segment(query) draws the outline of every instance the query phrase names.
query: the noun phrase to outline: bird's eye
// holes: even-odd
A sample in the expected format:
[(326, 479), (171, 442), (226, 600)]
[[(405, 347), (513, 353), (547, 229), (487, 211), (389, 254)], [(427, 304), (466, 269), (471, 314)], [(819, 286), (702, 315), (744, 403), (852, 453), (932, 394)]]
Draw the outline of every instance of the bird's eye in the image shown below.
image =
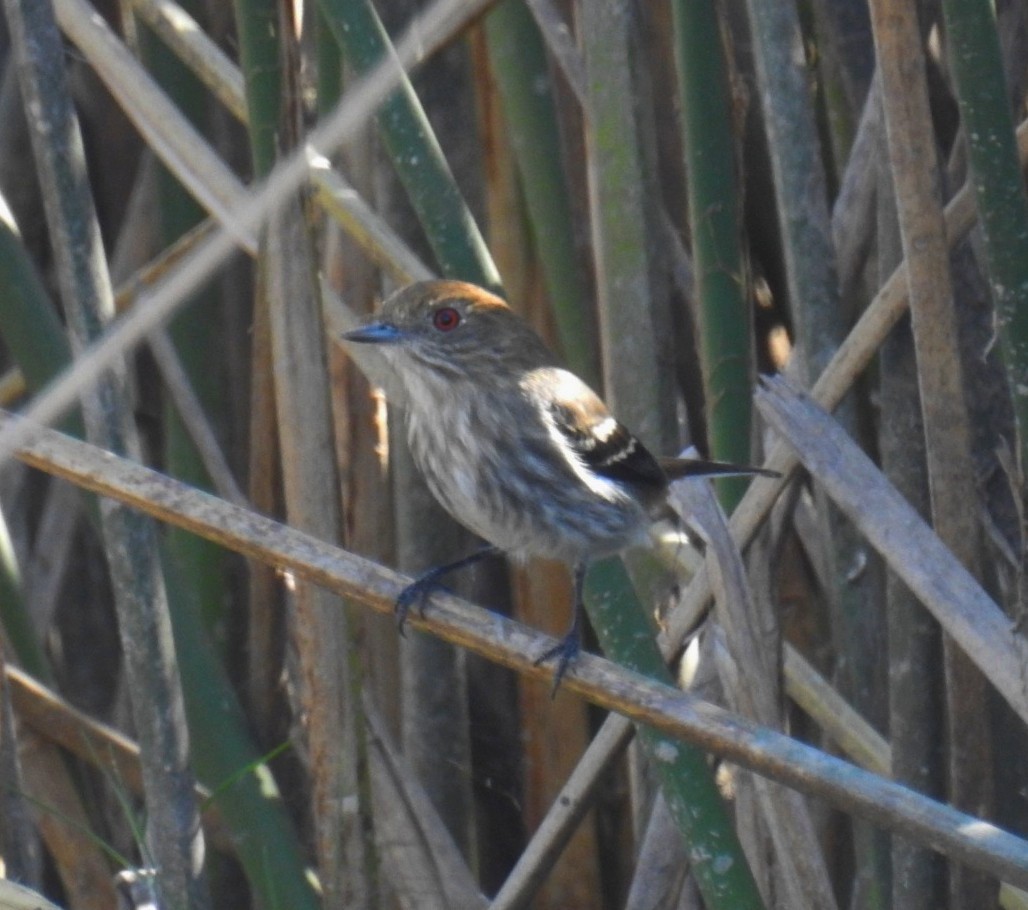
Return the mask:
[(439, 309), (433, 314), (432, 321), (434, 327), (441, 332), (448, 332), (456, 328), (461, 323), (461, 315), (455, 308), (449, 307), (444, 307)]

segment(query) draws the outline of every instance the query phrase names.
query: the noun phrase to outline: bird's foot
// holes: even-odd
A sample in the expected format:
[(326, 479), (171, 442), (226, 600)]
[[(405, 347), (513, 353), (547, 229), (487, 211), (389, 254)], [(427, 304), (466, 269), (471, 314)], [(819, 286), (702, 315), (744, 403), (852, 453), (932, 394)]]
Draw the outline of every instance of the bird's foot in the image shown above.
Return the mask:
[(401, 591), (395, 605), (395, 613), (399, 634), (403, 636), (405, 623), (411, 607), (418, 606), (419, 616), (424, 617), (428, 599), (435, 591), (445, 588), (439, 581), (445, 576), (457, 570), (474, 564), (489, 556), (499, 552), (495, 546), (488, 545), (456, 561), (431, 568), (424, 572), (413, 582)]
[(449, 566), (440, 566), (428, 570), (422, 574), (414, 581), (402, 590), (396, 601), (394, 610), (398, 631), (401, 636), (405, 636), (405, 624), (412, 607), (416, 607), (419, 615), (423, 618), (429, 597), (435, 592), (443, 588), (440, 580), (450, 568)]
[(548, 649), (533, 662), (536, 666), (556, 657), (556, 666), (551, 693), (551, 698), (555, 697), (564, 676), (569, 667), (578, 656), (581, 650), (581, 643), (578, 628), (574, 627), (555, 645)]

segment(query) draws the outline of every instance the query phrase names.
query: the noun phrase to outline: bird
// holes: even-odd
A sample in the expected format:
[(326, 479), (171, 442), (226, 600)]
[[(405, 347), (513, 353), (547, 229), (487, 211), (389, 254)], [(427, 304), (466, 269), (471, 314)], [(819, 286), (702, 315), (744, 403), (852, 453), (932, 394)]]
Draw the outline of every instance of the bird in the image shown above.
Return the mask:
[(368, 322), (341, 335), (349, 343), (377, 346), (400, 385), (410, 451), (434, 496), (455, 519), (487, 542), (486, 546), (457, 561), (429, 569), (400, 593), (395, 608), (401, 633), (410, 608), (416, 604), (423, 614), (428, 597), (450, 573), (500, 551), (519, 562), (535, 557), (558, 559), (573, 569), (573, 621), (558, 644), (537, 657), (536, 664), (556, 658), (554, 691), (579, 653), (584, 577), (590, 563), (645, 542), (653, 523), (672, 514), (666, 496), (671, 480), (694, 476), (776, 474), (765, 469), (700, 459), (656, 457), (612, 414), (597, 393), (561, 363), (530, 325), (499, 297), (478, 286), (458, 280), (440, 279), (411, 283), (389, 296)]

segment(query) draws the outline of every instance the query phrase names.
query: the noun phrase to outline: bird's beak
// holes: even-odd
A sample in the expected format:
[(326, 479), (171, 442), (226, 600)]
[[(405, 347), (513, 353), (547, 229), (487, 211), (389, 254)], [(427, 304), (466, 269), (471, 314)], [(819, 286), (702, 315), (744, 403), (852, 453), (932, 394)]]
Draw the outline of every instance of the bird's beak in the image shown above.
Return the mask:
[(366, 325), (343, 333), (342, 338), (347, 341), (359, 343), (384, 344), (397, 343), (403, 339), (403, 333), (395, 326), (389, 323), (380, 322)]

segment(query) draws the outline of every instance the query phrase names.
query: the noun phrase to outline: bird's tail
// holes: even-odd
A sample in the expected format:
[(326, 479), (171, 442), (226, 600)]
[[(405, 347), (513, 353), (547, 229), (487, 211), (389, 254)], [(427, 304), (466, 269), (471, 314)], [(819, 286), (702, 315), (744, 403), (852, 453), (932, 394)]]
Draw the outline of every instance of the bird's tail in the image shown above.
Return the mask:
[(756, 475), (776, 478), (781, 476), (778, 472), (763, 468), (701, 459), (662, 457), (657, 460), (670, 481), (687, 477), (706, 476), (747, 476)]

